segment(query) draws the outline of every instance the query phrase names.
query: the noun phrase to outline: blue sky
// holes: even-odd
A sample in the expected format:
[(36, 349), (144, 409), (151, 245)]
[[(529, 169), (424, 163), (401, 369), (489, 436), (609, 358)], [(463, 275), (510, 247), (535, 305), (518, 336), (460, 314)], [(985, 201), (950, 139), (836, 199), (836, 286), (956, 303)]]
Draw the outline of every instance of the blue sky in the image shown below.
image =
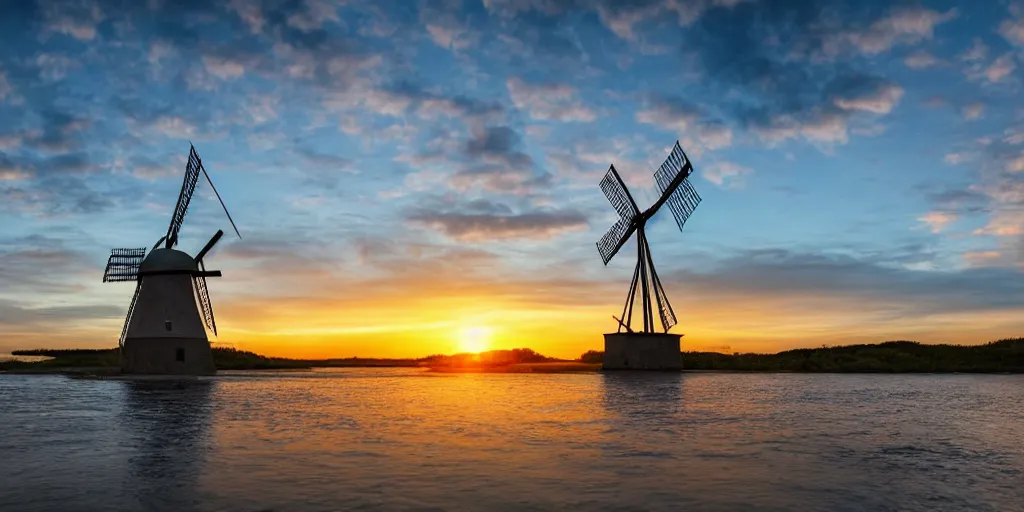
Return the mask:
[[(567, 357), (597, 346), (626, 290), (635, 252), (627, 248), (605, 268), (593, 244), (617, 218), (596, 184), (613, 162), (642, 206), (656, 200), (652, 175), (678, 138), (695, 164), (694, 184), (704, 200), (681, 234), (665, 211), (649, 229), (653, 255), (692, 346), (747, 351), (898, 338), (971, 343), (1022, 333), (1024, 289), (1024, 2), (883, 2), (728, 0), (573, 1), (563, 0), (174, 2), (150, 1), (16, 2), (0, 21), (0, 342), (0, 350), (40, 345), (107, 346), (117, 339), (131, 286), (99, 283), (109, 248), (151, 246), (167, 227), (191, 141), (199, 151), (242, 232), (242, 240), (226, 237), (207, 260), (226, 276), (210, 285), (225, 343), (278, 353), (412, 355), (454, 348), (460, 327), (487, 325), (497, 346), (529, 346)], [(217, 228), (231, 231), (210, 190), (202, 182), (181, 234), (180, 249), (195, 252)]]

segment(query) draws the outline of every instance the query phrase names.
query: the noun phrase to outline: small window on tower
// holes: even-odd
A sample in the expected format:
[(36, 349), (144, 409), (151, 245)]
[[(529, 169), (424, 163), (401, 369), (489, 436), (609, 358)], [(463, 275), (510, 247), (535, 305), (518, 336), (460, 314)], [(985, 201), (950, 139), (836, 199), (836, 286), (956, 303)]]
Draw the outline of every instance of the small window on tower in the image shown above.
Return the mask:
[(166, 322), (165, 320), (165, 330), (168, 331), (168, 332), (172, 330), (172, 321), (167, 320)]
[(179, 362), (184, 362), (185, 360), (185, 351), (183, 348), (180, 348), (176, 349), (176, 360)]

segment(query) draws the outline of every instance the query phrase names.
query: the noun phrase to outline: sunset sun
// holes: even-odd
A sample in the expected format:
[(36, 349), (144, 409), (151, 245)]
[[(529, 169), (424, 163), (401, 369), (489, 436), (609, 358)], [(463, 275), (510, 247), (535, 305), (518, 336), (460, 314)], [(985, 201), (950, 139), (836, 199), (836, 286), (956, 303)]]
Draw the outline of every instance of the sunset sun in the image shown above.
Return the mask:
[(480, 353), (489, 349), (493, 332), (491, 328), (482, 326), (472, 326), (463, 328), (459, 331), (458, 342), (458, 347), (460, 352)]

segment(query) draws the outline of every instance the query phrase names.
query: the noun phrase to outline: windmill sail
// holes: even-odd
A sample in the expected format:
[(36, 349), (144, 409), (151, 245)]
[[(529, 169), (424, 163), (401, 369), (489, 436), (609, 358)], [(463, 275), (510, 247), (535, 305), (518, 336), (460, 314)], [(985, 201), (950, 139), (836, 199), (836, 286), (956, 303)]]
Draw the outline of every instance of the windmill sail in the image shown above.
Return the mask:
[(103, 278), (103, 282), (114, 282), (133, 281), (137, 280), (139, 267), (146, 254), (146, 248), (121, 248), (112, 250), (105, 269)]
[(600, 183), (600, 187), (609, 201), (620, 215), (620, 217), (634, 219), (640, 212), (613, 165), (612, 165)]
[(680, 230), (682, 230), (686, 221), (702, 199), (687, 179), (692, 171), (692, 166), (681, 147), (677, 141), (672, 151), (660, 168), (654, 175), (655, 180), (662, 195), (663, 200), (668, 206), (673, 215)]
[(119, 347), (123, 347), (128, 327), (136, 305), (141, 290), (142, 284), (139, 280), (135, 289), (132, 300), (129, 307), (119, 340)]
[(613, 165), (612, 165), (600, 183), (600, 187), (611, 204), (619, 214), (620, 218), (597, 243), (598, 250), (605, 264), (607, 264), (628, 238), (640, 212)]
[(177, 243), (178, 235), (196, 186), (200, 171), (201, 163), (200, 159), (194, 147), (191, 147), (182, 187), (166, 236), (166, 243), (168, 248), (172, 247)]
[(613, 224), (597, 243), (598, 250), (604, 263), (607, 264), (618, 251), (628, 238), (630, 228), (633, 224), (633, 219), (625, 218), (621, 218), (614, 224)]
[[(193, 276), (193, 282), (199, 304), (202, 311), (204, 322), (208, 329), (217, 335), (216, 325), (213, 310), (206, 283), (205, 275)], [(200, 268), (205, 272), (205, 267), (200, 259), (199, 264)]]

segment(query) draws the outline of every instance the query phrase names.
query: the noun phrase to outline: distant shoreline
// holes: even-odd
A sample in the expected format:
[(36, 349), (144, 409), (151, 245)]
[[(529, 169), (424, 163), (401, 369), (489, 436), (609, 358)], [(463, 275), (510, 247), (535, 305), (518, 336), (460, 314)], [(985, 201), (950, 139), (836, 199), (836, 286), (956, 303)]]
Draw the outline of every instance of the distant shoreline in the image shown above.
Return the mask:
[[(784, 373), (952, 373), (1005, 374), (1024, 373), (1024, 338), (997, 340), (983, 345), (932, 345), (909, 341), (789, 350), (775, 354), (725, 354), (713, 352), (682, 352), (685, 371), (704, 371)], [(213, 348), (214, 360), (218, 370), (308, 370), (316, 368), (420, 368), (439, 373), (586, 373), (600, 371), (603, 353), (589, 350), (574, 361), (547, 357), (528, 349), (499, 350), (474, 354), (436, 355), (413, 359), (357, 358), (311, 359), (276, 358), (229, 348)], [(0, 373), (49, 373), (115, 375), (119, 373), (119, 349), (108, 349), (40, 349), (11, 351), (14, 356), (48, 358), (39, 362), (0, 360)]]

